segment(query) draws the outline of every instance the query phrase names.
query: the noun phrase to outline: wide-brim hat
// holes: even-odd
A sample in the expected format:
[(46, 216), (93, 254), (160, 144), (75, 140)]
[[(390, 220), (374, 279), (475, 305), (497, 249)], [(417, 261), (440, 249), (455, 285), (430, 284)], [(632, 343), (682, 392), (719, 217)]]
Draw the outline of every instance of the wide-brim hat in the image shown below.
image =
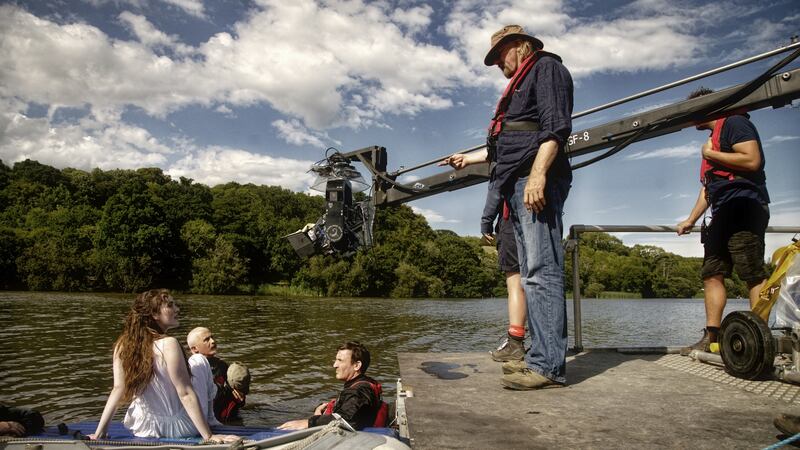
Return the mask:
[(497, 63), (501, 48), (508, 42), (516, 40), (525, 40), (530, 41), (535, 49), (543, 49), (543, 42), (534, 36), (527, 34), (521, 26), (517, 25), (507, 25), (492, 35), (491, 40), (491, 47), (484, 60), (485, 66), (491, 66)]

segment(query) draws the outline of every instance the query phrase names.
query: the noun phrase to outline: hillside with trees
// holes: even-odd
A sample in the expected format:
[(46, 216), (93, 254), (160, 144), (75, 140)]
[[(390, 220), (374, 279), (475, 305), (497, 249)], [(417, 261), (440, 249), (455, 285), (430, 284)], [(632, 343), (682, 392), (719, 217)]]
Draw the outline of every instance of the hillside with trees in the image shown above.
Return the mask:
[[(155, 286), (185, 292), (215, 294), (270, 292), (269, 286), (285, 286), (310, 295), (390, 297), (484, 297), (505, 295), (504, 279), (496, 267), (496, 253), (482, 249), (477, 238), (459, 236), (447, 230), (433, 230), (424, 218), (405, 206), (377, 209), (374, 228), (375, 246), (344, 259), (321, 255), (302, 261), (283, 237), (320, 217), (324, 209), (323, 198), (290, 191), (279, 187), (232, 183), (209, 187), (182, 177), (176, 181), (156, 168), (104, 171), (97, 168), (89, 172), (69, 168), (61, 170), (26, 159), (9, 167), (0, 160), (0, 289), (51, 291), (101, 291), (134, 292)], [(584, 294), (591, 298), (605, 291), (630, 292), (646, 297), (690, 297), (700, 291), (699, 260), (671, 254), (657, 247), (637, 246), (630, 248), (610, 235), (598, 233), (582, 237), (580, 277)], [(742, 295), (742, 283), (731, 283), (731, 295)], [(573, 288), (568, 275), (567, 289)], [(565, 270), (571, 273), (570, 259)]]

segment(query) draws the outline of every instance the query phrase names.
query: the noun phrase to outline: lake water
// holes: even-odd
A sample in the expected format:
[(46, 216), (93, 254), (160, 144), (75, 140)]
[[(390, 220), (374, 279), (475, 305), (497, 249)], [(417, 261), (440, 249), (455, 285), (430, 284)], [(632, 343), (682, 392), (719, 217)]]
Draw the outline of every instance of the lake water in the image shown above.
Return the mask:
[[(209, 326), (218, 339), (219, 355), (228, 362), (242, 361), (250, 368), (253, 380), (245, 409), (241, 413), (246, 425), (274, 426), (287, 420), (309, 416), (314, 406), (336, 395), (341, 386), (333, 374), (332, 363), (337, 345), (346, 340), (359, 340), (369, 347), (373, 358), (368, 373), (384, 385), (384, 397), (393, 399), (399, 371), (396, 355), (400, 352), (486, 352), (498, 345), (505, 332), (507, 320), (506, 299), (365, 299), (319, 298), (307, 299), (241, 296), (176, 296), (181, 309), (181, 326), (170, 333), (184, 343), (187, 331), (197, 326)], [(112, 384), (111, 346), (121, 330), (123, 318), (130, 305), (133, 295), (0, 292), (0, 402), (10, 405), (32, 407), (44, 413), (48, 424), (98, 419)], [(701, 299), (583, 300), (583, 346), (679, 346), (697, 341), (704, 323), (704, 307)], [(730, 300), (726, 311), (749, 308), (746, 300)], [(572, 347), (572, 301), (568, 300), (570, 343)], [(125, 413), (121, 407), (118, 418)]]

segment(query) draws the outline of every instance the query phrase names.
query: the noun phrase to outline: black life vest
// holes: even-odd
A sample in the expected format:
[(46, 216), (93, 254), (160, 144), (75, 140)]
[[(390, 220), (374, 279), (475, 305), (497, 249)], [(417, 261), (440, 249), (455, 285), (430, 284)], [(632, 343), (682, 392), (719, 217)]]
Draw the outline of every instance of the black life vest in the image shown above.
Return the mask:
[[(388, 404), (382, 400), (382, 387), (380, 383), (373, 383), (366, 380), (355, 382), (351, 387), (353, 387), (363, 383), (368, 383), (379, 402), (378, 410), (374, 421), (372, 427), (382, 428), (387, 426), (388, 422)], [(323, 414), (328, 415), (332, 414), (336, 403), (336, 399), (329, 401)]]

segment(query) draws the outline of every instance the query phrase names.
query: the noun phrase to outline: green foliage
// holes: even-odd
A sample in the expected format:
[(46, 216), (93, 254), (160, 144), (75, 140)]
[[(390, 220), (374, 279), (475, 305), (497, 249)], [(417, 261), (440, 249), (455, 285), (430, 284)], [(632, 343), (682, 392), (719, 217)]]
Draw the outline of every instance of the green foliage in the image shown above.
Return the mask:
[[(687, 298), (695, 296), (702, 292), (702, 281), (700, 277), (702, 258), (688, 258), (669, 253), (658, 247), (638, 245), (628, 248), (618, 239), (605, 233), (587, 233), (581, 236), (579, 277), (583, 296), (590, 298), (601, 298), (606, 291), (629, 293), (645, 298)], [(573, 289), (572, 272), (572, 260), (568, 257), (565, 269), (567, 291)], [(728, 296), (736, 296), (741, 289), (742, 283), (736, 279), (725, 281), (730, 283)]]
[(256, 291), (256, 295), (284, 297), (318, 297), (320, 293), (297, 286), (290, 285), (285, 282), (281, 284), (266, 284), (259, 286)]
[(165, 220), (165, 214), (159, 203), (148, 190), (145, 182), (137, 177), (122, 185), (117, 193), (109, 199), (103, 209), (101, 218), (97, 225), (97, 232), (95, 236), (95, 246), (101, 253), (101, 259), (106, 270), (104, 279), (109, 288), (126, 292), (139, 291), (153, 284), (170, 286), (169, 280), (160, 277), (170, 261), (171, 242), (178, 240), (171, 232), (169, 225)]
[(23, 246), (21, 241), (13, 229), (5, 227), (0, 227), (0, 289), (12, 289), (17, 288), (20, 284), (20, 280), (17, 271), (16, 261), (22, 250)]
[(0, 189), (4, 189), (9, 183), (11, 178), (12, 172), (11, 168), (3, 163), (2, 159), (0, 159)]
[(201, 219), (194, 219), (186, 222), (181, 229), (181, 238), (191, 255), (195, 257), (202, 257), (206, 256), (209, 250), (214, 243), (217, 235), (214, 226)]
[(599, 298), (599, 295), (604, 291), (605, 287), (603, 284), (597, 282), (591, 281), (585, 289), (585, 290), (583, 295), (587, 298)]
[(94, 233), (94, 224), (99, 216), (99, 212), (88, 206), (81, 205), (71, 208), (60, 207), (48, 211), (42, 208), (35, 208), (28, 214), (28, 229), (18, 231), (24, 236), (25, 247), (16, 261), (17, 270), (22, 280), (30, 289), (41, 290), (78, 291), (92, 285), (92, 266), (87, 263), (93, 250), (92, 237)]
[(403, 262), (395, 270), (395, 274), (397, 281), (392, 291), (391, 296), (397, 298), (405, 298), (409, 297), (424, 298), (439, 298), (445, 295), (444, 283), (441, 279), (431, 276), (426, 275), (416, 267), (410, 264)]
[[(495, 249), (480, 246), (478, 238), (461, 237), (447, 230), (433, 230), (424, 218), (405, 205), (376, 210), (373, 246), (345, 259), (319, 255), (307, 260), (300, 260), (283, 237), (318, 219), (324, 210), (324, 199), (276, 187), (229, 183), (210, 188), (183, 177), (175, 180), (156, 168), (105, 171), (59, 170), (27, 159), (10, 167), (0, 162), (0, 289), (139, 291), (154, 286), (201, 293), (259, 292), (280, 295), (303, 295), (393, 297), (481, 297), (506, 295), (505, 276), (498, 271)], [(625, 247), (619, 239), (603, 233), (586, 233), (581, 238), (579, 277), (584, 296), (602, 296), (610, 290), (645, 297), (685, 297), (695, 295), (703, 288), (699, 279), (700, 259), (683, 258), (652, 246)], [(747, 296), (746, 286), (736, 278), (726, 281), (730, 296)], [(566, 259), (567, 290), (572, 289), (571, 258)]]
[(18, 180), (23, 180), (29, 183), (53, 187), (65, 184), (66, 178), (59, 170), (47, 165), (40, 164), (39, 162), (28, 159), (24, 161), (15, 163), (13, 167), (13, 177)]
[(378, 209), (375, 221), (376, 244), (373, 248), (360, 251), (349, 260), (336, 261), (330, 257), (318, 256), (311, 258), (308, 265), (302, 268), (292, 282), (328, 296), (361, 296), (424, 297), (428, 298), (447, 297), (480, 297), (493, 296), (497, 286), (504, 284), (503, 276), (497, 268), (496, 257), (489, 256), (479, 247), (477, 239), (460, 237), (449, 231), (443, 230), (433, 231), (424, 219), (406, 206)]
[(192, 291), (203, 294), (218, 293), (222, 294), (234, 292), (238, 284), (241, 283), (246, 272), (247, 261), (239, 256), (233, 245), (223, 236), (218, 236), (212, 249), (203, 257), (194, 260), (193, 267)]

